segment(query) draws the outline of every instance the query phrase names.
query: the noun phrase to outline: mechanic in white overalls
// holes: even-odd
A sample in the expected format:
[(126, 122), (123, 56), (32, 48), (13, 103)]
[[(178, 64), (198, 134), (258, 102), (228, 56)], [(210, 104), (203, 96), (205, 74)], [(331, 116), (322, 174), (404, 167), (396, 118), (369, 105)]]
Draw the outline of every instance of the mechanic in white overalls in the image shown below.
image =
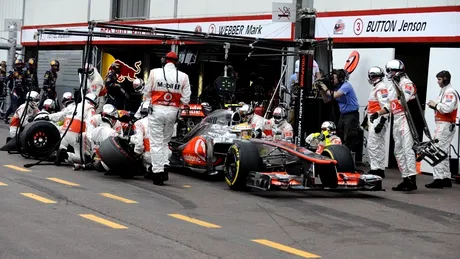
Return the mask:
[(88, 74), (87, 84), (90, 89), (90, 92), (95, 94), (98, 98), (98, 107), (96, 111), (96, 113), (100, 113), (101, 112), (103, 107), (106, 102), (107, 91), (104, 80), (96, 68), (91, 64), (85, 64), (85, 69)]
[[(90, 143), (86, 136), (86, 129), (93, 115), (95, 115), (98, 103), (98, 97), (93, 93), (87, 93), (84, 98), (77, 106), (76, 113), (72, 121), (73, 114), (68, 114), (65, 119), (64, 124), (61, 129), (61, 135), (67, 130), (67, 132), (61, 142), (61, 147), (57, 154), (55, 164), (60, 165), (64, 161), (76, 164), (82, 164), (81, 154), (90, 156)], [(74, 152), (67, 152), (68, 145), (72, 147)], [(82, 115), (83, 104), (84, 106), (84, 111)], [(80, 137), (80, 133), (82, 133), (82, 140)], [(82, 148), (79, 147), (81, 142)], [(80, 131), (82, 127), (84, 131)]]
[(341, 139), (340, 137), (336, 135), (336, 126), (334, 122), (330, 121), (326, 121), (322, 123), (321, 128), (321, 132), (316, 133), (312, 133), (308, 135), (305, 141), (306, 143), (307, 144), (314, 148), (316, 148), (316, 152), (317, 154), (321, 154), (323, 152), (324, 148), (330, 145), (341, 145), (342, 143)]
[(150, 144), (148, 126), (148, 116), (149, 102), (143, 102), (140, 107), (139, 111), (142, 118), (136, 121), (134, 125), (134, 134), (130, 138), (130, 143), (134, 145), (134, 151), (138, 156), (142, 158), (144, 166), (147, 172), (150, 172), (151, 163)]
[[(17, 108), (11, 120), (9, 128), (10, 134), (10, 138), (16, 137), (16, 133), (19, 133), (19, 129), (27, 125), (40, 111), (38, 107), (40, 96), (38, 92), (34, 91), (31, 91), (26, 94), (26, 101)], [(27, 113), (24, 115), (24, 113), (25, 109)], [(25, 105), (28, 105), (27, 110)], [(25, 116), (23, 119), (23, 115)]]
[[(111, 116), (115, 118), (119, 118), (118, 110), (111, 104), (105, 104), (102, 109), (102, 113), (100, 114), (96, 114), (92, 116), (90, 122), (87, 126), (87, 130), (86, 132), (87, 136), (91, 135), (94, 129), (100, 126), (103, 121), (104, 114)], [(121, 136), (123, 135), (123, 130), (121, 122), (117, 120), (116, 120), (111, 124), (113, 125), (113, 129)]]
[(287, 122), (287, 117), (288, 117), (286, 109), (282, 107), (278, 107), (274, 109), (271, 120), (265, 120), (265, 127), (264, 131), (268, 132), (272, 136), (274, 140), (281, 140), (289, 142), (293, 142), (293, 128), (291, 124)]
[(58, 123), (63, 122), (65, 118), (67, 115), (71, 115), (74, 113), (76, 104), (72, 93), (70, 92), (66, 92), (63, 94), (62, 101), (63, 106), (62, 110), (55, 113), (49, 115), (49, 120)]

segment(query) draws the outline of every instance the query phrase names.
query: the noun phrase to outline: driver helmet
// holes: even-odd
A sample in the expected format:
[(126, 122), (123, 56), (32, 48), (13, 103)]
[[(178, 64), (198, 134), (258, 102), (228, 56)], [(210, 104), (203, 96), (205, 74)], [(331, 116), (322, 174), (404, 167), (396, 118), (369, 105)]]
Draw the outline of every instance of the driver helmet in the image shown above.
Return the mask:
[(393, 60), (388, 61), (385, 67), (386, 74), (387, 78), (391, 79), (395, 77), (397, 77), (405, 73), (405, 67), (404, 63), (400, 60), (395, 59)]
[(62, 104), (66, 107), (70, 104), (74, 102), (73, 94), (70, 92), (65, 92), (62, 97)]
[(385, 75), (383, 69), (377, 66), (373, 66), (375, 67), (371, 67), (368, 71), (368, 81), (371, 85), (375, 85), (383, 80), (383, 79)]
[(287, 117), (287, 115), (286, 110), (282, 107), (278, 107), (274, 109), (273, 113), (273, 117), (276, 125), (278, 125), (282, 123)]
[(149, 110), (149, 102), (145, 102), (147, 101), (143, 102), (142, 102), (140, 106), (140, 113), (142, 118), (146, 118), (144, 117), (148, 116)]
[(26, 96), (26, 100), (28, 100), (28, 103), (29, 107), (33, 108), (33, 109), (37, 108), (39, 100), (40, 97), (38, 92), (34, 91), (29, 91)]
[(143, 91), (145, 85), (143, 80), (138, 78), (136, 78), (133, 82), (133, 87), (136, 93), (137, 91), (138, 93)]
[(334, 122), (330, 121), (326, 121), (322, 123), (321, 127), (321, 131), (324, 132), (326, 131), (330, 133), (331, 134), (335, 134), (336, 132), (336, 126)]
[(55, 111), (56, 107), (55, 101), (51, 99), (46, 99), (43, 104), (43, 110), (44, 110), (49, 113), (53, 113)]
[(107, 123), (112, 127), (114, 126), (116, 122), (119, 117), (118, 111), (117, 110), (113, 105), (109, 104), (105, 104), (102, 109), (102, 111), (101, 115), (102, 121)]
[(89, 93), (85, 95), (85, 100), (87, 100), (92, 106), (93, 104), (93, 107), (97, 108), (98, 106), (98, 96), (96, 94), (92, 93)]
[(238, 110), (239, 112), (243, 122), (247, 122), (251, 121), (252, 118), (254, 114), (254, 110), (252, 106), (247, 104), (245, 104)]
[(205, 114), (206, 115), (212, 112), (212, 108), (210, 104), (206, 102), (205, 102), (201, 103), (201, 104), (203, 111)]

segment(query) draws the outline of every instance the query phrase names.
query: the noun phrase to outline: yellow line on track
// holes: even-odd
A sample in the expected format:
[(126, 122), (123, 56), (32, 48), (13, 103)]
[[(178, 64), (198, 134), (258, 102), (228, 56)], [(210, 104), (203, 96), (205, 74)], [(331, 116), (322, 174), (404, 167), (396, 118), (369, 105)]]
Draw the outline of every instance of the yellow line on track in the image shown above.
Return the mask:
[(130, 204), (137, 203), (138, 203), (138, 202), (128, 199), (118, 196), (108, 193), (101, 193), (99, 194), (105, 197), (120, 201), (126, 203)]
[(24, 172), (29, 172), (31, 171), (25, 168), (21, 167), (20, 167), (13, 165), (4, 165), (5, 167), (19, 171)]
[(2, 182), (0, 182), (0, 186), (7, 186), (9, 185)]
[(264, 239), (254, 239), (252, 241), (269, 247), (286, 252), (292, 254), (305, 258), (322, 258), (318, 255), (317, 255), (304, 251), (294, 248), (287, 246), (274, 242)]
[(210, 223), (196, 219), (184, 215), (178, 214), (168, 214), (169, 216), (185, 221), (202, 226), (208, 228), (220, 228), (222, 227), (211, 223)]
[(25, 196), (32, 199), (39, 201), (43, 203), (49, 204), (53, 204), (57, 202), (40, 196), (32, 193), (21, 193), (21, 195)]
[(128, 227), (124, 226), (108, 220), (98, 217), (92, 214), (79, 214), (79, 216), (90, 220), (109, 227), (115, 229), (128, 229)]
[(81, 186), (78, 184), (74, 183), (64, 180), (57, 178), (46, 178), (51, 181), (52, 181), (66, 185), (71, 186)]

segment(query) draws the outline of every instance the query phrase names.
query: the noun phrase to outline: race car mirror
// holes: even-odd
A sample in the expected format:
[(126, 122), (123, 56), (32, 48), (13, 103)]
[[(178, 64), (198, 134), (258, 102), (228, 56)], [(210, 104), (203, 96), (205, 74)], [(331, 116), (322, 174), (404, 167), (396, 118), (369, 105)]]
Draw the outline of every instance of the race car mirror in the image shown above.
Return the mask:
[(216, 80), (215, 85), (216, 89), (218, 93), (226, 94), (230, 93), (234, 93), (234, 92), (236, 88), (236, 83), (234, 79), (233, 78), (221, 76)]
[(345, 64), (344, 69), (348, 74), (349, 75), (354, 72), (357, 67), (360, 60), (360, 56), (359, 52), (355, 51), (353, 51), (349, 56)]

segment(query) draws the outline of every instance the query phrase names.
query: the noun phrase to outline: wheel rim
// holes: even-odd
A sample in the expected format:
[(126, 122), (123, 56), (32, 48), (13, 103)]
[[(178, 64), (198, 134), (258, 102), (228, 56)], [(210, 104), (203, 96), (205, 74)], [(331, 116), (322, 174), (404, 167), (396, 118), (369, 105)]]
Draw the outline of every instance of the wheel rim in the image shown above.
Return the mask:
[(236, 155), (234, 154), (230, 154), (232, 155), (227, 155), (227, 164), (226, 177), (231, 180), (235, 177), (237, 169), (236, 162)]
[(41, 131), (38, 131), (33, 137), (33, 146), (37, 148), (43, 148), (47, 146), (48, 142), (48, 138), (47, 134)]

